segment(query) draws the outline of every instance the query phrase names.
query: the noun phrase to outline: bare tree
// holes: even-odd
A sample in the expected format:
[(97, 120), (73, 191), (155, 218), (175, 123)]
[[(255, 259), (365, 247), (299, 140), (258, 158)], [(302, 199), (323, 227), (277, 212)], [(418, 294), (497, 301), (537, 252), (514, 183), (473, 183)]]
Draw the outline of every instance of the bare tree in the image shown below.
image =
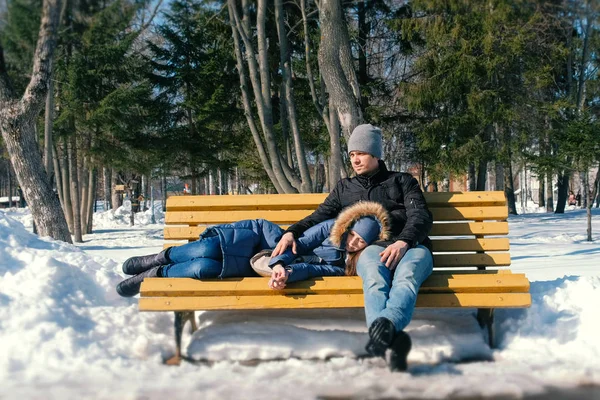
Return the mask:
[(340, 134), (339, 128), (341, 124), (343, 135), (348, 138), (355, 127), (361, 123), (363, 119), (360, 102), (360, 94), (359, 85), (353, 62), (350, 45), (350, 40), (342, 6), (341, 0), (321, 0), (319, 4), (319, 15), (321, 34), (321, 41), (318, 54), (319, 68), (329, 95), (329, 125), (331, 158), (329, 165), (329, 180), (332, 185), (341, 177), (345, 175), (341, 153)]
[(350, 47), (350, 39), (342, 7), (341, 0), (321, 0), (319, 12), (321, 35), (321, 40), (318, 57), (320, 70), (336, 111), (345, 136), (349, 137), (353, 129), (362, 122), (363, 117), (360, 105), (360, 92)]
[[(289, 168), (285, 169), (286, 163), (282, 161), (275, 139), (272, 110), (271, 93), (271, 82), (268, 58), (268, 49), (266, 31), (266, 17), (267, 11), (266, 0), (258, 0), (256, 16), (256, 30), (257, 52), (253, 40), (253, 34), (250, 29), (250, 14), (247, 0), (242, 0), (242, 17), (240, 17), (238, 9), (238, 2), (234, 0), (228, 0), (229, 19), (231, 24), (243, 103), (246, 118), (254, 140), (261, 162), (271, 181), (279, 193), (293, 193), (300, 189), (301, 182)], [(264, 136), (264, 144), (255, 121), (250, 93), (247, 83), (249, 78), (251, 84), (261, 129)]]
[(280, 53), (280, 65), (282, 72), (283, 80), (283, 84), (285, 88), (285, 100), (289, 122), (292, 132), (297, 159), (302, 181), (301, 188), (301, 192), (310, 192), (312, 188), (311, 178), (299, 129), (296, 113), (296, 108), (293, 93), (292, 80), (291, 59), (284, 19), (283, 0), (275, 0), (275, 11)]
[(18, 180), (31, 211), (36, 226), (40, 235), (71, 243), (71, 239), (66, 220), (57, 197), (52, 189), (39, 151), (35, 133), (35, 122), (44, 104), (52, 69), (52, 59), (56, 45), (56, 33), (59, 19), (61, 0), (43, 0), (42, 15), (39, 35), (35, 52), (31, 79), (22, 97), (17, 97), (7, 72), (2, 48), (0, 46), (0, 128)]

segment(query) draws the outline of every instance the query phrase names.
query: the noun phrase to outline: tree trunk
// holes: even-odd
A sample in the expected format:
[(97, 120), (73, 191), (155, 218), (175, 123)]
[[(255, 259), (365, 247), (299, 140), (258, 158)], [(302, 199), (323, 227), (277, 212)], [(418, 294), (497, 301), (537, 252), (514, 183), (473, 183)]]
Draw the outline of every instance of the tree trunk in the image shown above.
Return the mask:
[(600, 181), (600, 165), (599, 165), (593, 184), (592, 191), (586, 189), (586, 193), (584, 194), (588, 197), (587, 210), (587, 241), (592, 241), (592, 208), (594, 200), (600, 195), (599, 191)]
[[(577, 109), (581, 114), (584, 108), (586, 96), (586, 81), (585, 77), (587, 68), (588, 60), (590, 53), (589, 41), (591, 33), (592, 21), (590, 17), (591, 13), (589, 13), (586, 19), (586, 26), (583, 30), (583, 48), (581, 52), (581, 61), (578, 69), (579, 71), (577, 95), (576, 103)], [(589, 8), (589, 4), (586, 0), (586, 11), (590, 12)]]
[(103, 175), (103, 182), (104, 204), (104, 211), (108, 211), (111, 207), (111, 177), (110, 170), (109, 168), (103, 167), (102, 171)]
[(565, 208), (568, 195), (569, 184), (570, 174), (567, 170), (559, 171), (558, 178), (558, 193), (557, 202), (556, 206), (555, 213), (564, 213)]
[(260, 98), (261, 94), (258, 84), (258, 79), (256, 62), (252, 47), (248, 48), (249, 40), (247, 37), (237, 14), (237, 4), (235, 0), (228, 0), (228, 7), (230, 23), (234, 42), (234, 49), (236, 56), (236, 61), (240, 82), (240, 86), (245, 116), (258, 152), (259, 157), (267, 175), (279, 193), (284, 193), (284, 186), (281, 185), (273, 165), (271, 155), (267, 153), (263, 144), (262, 139), (254, 119), (249, 91), (247, 84), (248, 80), (240, 40), (240, 36), (246, 46), (246, 53), (250, 70), (251, 80), (256, 98), (256, 103), (259, 108), (258, 112), (261, 119), (262, 102)]
[(52, 187), (54, 182), (53, 163), (53, 134), (52, 130), (53, 126), (54, 98), (54, 85), (50, 76), (50, 80), (48, 86), (48, 92), (46, 97), (45, 116), (45, 122), (44, 126), (45, 130), (44, 141), (44, 154), (45, 168), (49, 178), (50, 184)]
[(62, 180), (62, 173), (59, 161), (58, 149), (54, 143), (52, 149), (52, 156), (54, 172), (56, 186), (56, 191), (59, 197), (59, 201), (63, 208), (64, 213), (64, 196)]
[(70, 173), (69, 158), (68, 145), (67, 136), (63, 136), (63, 143), (62, 156), (61, 158), (62, 162), (62, 166), (61, 170), (62, 176), (63, 191), (64, 201), (63, 208), (71, 235), (74, 231), (73, 218), (73, 211), (71, 197)]
[(330, 157), (325, 157), (323, 162), (325, 173), (325, 182), (324, 186), (328, 189), (326, 190), (330, 192), (333, 188), (331, 184), (330, 165)]
[(167, 191), (167, 183), (166, 174), (163, 170), (162, 180), (161, 180), (162, 200), (162, 212), (166, 212)]
[(327, 88), (334, 107), (329, 110), (337, 113), (344, 135), (348, 138), (355, 127), (362, 123), (363, 118), (360, 103), (360, 91), (350, 47), (350, 40), (344, 16), (341, 0), (321, 0), (319, 14), (321, 33), (321, 42), (318, 54), (319, 67)]
[(212, 168), (209, 172), (209, 193), (207, 194), (214, 195), (216, 194), (216, 184), (214, 175), (214, 171)]
[(11, 208), (13, 203), (12, 198), (12, 194), (13, 190), (12, 185), (11, 168), (11, 164), (9, 160), (7, 160), (7, 172), (8, 192), (8, 207)]
[(73, 214), (73, 231), (74, 241), (79, 243), (83, 242), (82, 233), (81, 215), (80, 192), (78, 176), (76, 140), (74, 134), (71, 137), (68, 149), (69, 157), (69, 164), (71, 188), (71, 199)]
[(502, 163), (498, 161), (495, 161), (495, 184), (496, 190), (504, 190), (504, 167)]
[(478, 167), (477, 176), (477, 183), (476, 190), (479, 191), (485, 191), (486, 189), (487, 167), (488, 162), (484, 160), (480, 160)]
[[(370, 27), (366, 20), (367, 5), (368, 1), (360, 0), (357, 5), (358, 27), (358, 50), (357, 48), (358, 56), (358, 81), (360, 85), (366, 85), (368, 82), (368, 71), (366, 50), (367, 42), (367, 38), (370, 31)], [(363, 110), (368, 107), (367, 101), (364, 97)]]
[(58, 199), (52, 189), (39, 152), (35, 134), (35, 121), (43, 105), (47, 91), (52, 69), (52, 60), (56, 42), (56, 33), (59, 20), (60, 0), (43, 0), (39, 35), (34, 56), (33, 69), (30, 81), (21, 99), (16, 98), (12, 84), (6, 70), (2, 48), (0, 46), (0, 129), (18, 180), (31, 211), (34, 222), (40, 235), (71, 243), (71, 239), (66, 220)]
[(331, 132), (329, 109), (326, 105), (324, 93), (324, 82), (321, 86), (323, 90), (321, 90), (320, 96), (317, 96), (314, 77), (311, 64), (311, 53), (312, 49), (309, 38), (310, 38), (309, 34), (308, 21), (306, 11), (306, 0), (300, 0), (300, 4), (302, 16), (304, 33), (305, 55), (305, 62), (307, 74), (307, 78), (310, 88), (312, 101), (318, 113), (321, 117), (326, 127), (328, 132)]
[(89, 192), (87, 197), (88, 201), (87, 208), (87, 228), (85, 233), (89, 234), (93, 233), (93, 221), (94, 207), (96, 200), (95, 193), (96, 195), (97, 179), (97, 172), (96, 168), (91, 168), (89, 175), (89, 181), (88, 188)]
[[(241, 68), (242, 60), (241, 53), (238, 55), (239, 43), (239, 38), (243, 39), (246, 57), (250, 73), (250, 81), (252, 85), (259, 118), (268, 152), (265, 154), (270, 162), (269, 166), (273, 176), (272, 182), (279, 193), (293, 193), (297, 192), (288, 179), (281, 164), (279, 152), (274, 134), (272, 113), (270, 75), (268, 59), (268, 51), (266, 29), (265, 25), (267, 9), (266, 0), (259, 0), (256, 8), (258, 56), (254, 53), (254, 47), (249, 30), (249, 10), (244, 0), (243, 5), (243, 21), (240, 21), (237, 10), (236, 0), (228, 0), (228, 5), (234, 38), (234, 43), (242, 87), (242, 92), (245, 85), (245, 72)], [(246, 101), (244, 100), (247, 120), (251, 113), (251, 108), (246, 109)], [(255, 142), (260, 153), (261, 143), (259, 147), (255, 137)], [(255, 126), (253, 120), (249, 127)], [(263, 166), (267, 167), (261, 156)], [(244, 74), (244, 82), (241, 81)], [(258, 65), (256, 60), (258, 57)]]
[(88, 220), (87, 209), (88, 205), (89, 185), (89, 175), (90, 175), (88, 167), (88, 156), (79, 157), (79, 162), (80, 168), (78, 168), (78, 177), (80, 189), (80, 205), (81, 221), (82, 233), (86, 233), (88, 229)]
[(545, 175), (541, 172), (538, 177), (539, 186), (538, 193), (538, 206), (544, 208), (545, 206)]
[(111, 172), (111, 190), (112, 206), (112, 210), (115, 211), (122, 205), (122, 193), (117, 192), (116, 190), (116, 186), (118, 183), (118, 175), (116, 170), (112, 169)]
[(292, 149), (292, 144), (290, 139), (288, 118), (287, 111), (288, 106), (287, 105), (285, 90), (286, 90), (285, 83), (283, 80), (279, 86), (279, 118), (280, 126), (282, 137), (283, 146), (285, 150), (282, 156), (287, 166), (292, 169), (294, 168)]
[[(152, 180), (151, 175), (144, 175), (143, 178), (144, 178), (145, 186), (143, 193), (145, 201), (145, 202), (151, 198), (150, 193), (152, 185)], [(149, 208), (145, 203), (144, 207), (144, 211), (145, 211)]]
[(509, 160), (504, 166), (504, 189), (507, 200), (508, 212), (512, 215), (518, 215), (516, 208), (514, 189), (513, 173), (512, 168), (512, 163), (509, 158)]
[[(287, 106), (287, 115), (289, 118), (289, 125), (291, 129), (294, 140), (294, 147), (302, 181), (300, 191), (304, 193), (310, 193), (312, 186), (311, 179), (303, 143), (301, 137), (297, 119), (295, 102), (293, 92), (292, 79), (291, 60), (286, 30), (285, 31), (284, 14), (282, 0), (275, 0), (275, 11), (280, 52), (280, 65), (282, 72), (283, 84), (285, 88), (284, 92), (286, 99), (285, 103)], [(290, 159), (290, 165), (293, 165)]]
[[(343, 163), (341, 155), (340, 130), (340, 126), (336, 112), (329, 112), (330, 120), (330, 128), (329, 132), (330, 136), (330, 154), (328, 166), (328, 189), (331, 191), (340, 178), (343, 167)], [(331, 96), (329, 100), (331, 108), (333, 105)]]
[(553, 184), (552, 180), (553, 178), (552, 173), (548, 173), (546, 176), (546, 200), (547, 198), (546, 207), (546, 211), (549, 212), (553, 212), (554, 210)]
[[(598, 174), (596, 180), (595, 193), (597, 193), (595, 197), (596, 201), (595, 199), (596, 204), (595, 207), (598, 208), (600, 207), (600, 180), (598, 176)], [(600, 171), (600, 166), (599, 168), (599, 173)]]
[(477, 187), (476, 170), (474, 162), (469, 164), (468, 175), (468, 190), (471, 191), (475, 191)]

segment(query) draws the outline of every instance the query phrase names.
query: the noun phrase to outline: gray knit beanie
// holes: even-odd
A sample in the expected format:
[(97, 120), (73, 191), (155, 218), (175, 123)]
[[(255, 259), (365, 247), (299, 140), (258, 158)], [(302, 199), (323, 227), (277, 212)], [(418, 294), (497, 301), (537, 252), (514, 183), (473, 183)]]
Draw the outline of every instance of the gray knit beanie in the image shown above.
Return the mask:
[(348, 152), (357, 151), (368, 153), (379, 159), (382, 157), (382, 133), (380, 129), (370, 124), (363, 124), (356, 127), (353, 131), (348, 142)]

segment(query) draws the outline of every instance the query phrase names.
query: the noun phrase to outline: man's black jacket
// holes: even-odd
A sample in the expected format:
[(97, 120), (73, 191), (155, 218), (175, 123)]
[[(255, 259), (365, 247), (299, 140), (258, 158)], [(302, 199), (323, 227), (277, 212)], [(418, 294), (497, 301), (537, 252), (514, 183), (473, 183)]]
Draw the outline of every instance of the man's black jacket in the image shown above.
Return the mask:
[(383, 161), (379, 161), (379, 170), (371, 176), (357, 176), (340, 180), (322, 204), (310, 215), (289, 227), (286, 232), (292, 232), (297, 239), (308, 228), (328, 219), (336, 218), (343, 209), (360, 201), (374, 201), (383, 205), (390, 215), (392, 237), (390, 242), (378, 244), (388, 245), (395, 241), (400, 240), (407, 242), (411, 248), (421, 243), (431, 250), (431, 242), (428, 235), (431, 230), (433, 219), (417, 180), (412, 175), (405, 173), (388, 171)]

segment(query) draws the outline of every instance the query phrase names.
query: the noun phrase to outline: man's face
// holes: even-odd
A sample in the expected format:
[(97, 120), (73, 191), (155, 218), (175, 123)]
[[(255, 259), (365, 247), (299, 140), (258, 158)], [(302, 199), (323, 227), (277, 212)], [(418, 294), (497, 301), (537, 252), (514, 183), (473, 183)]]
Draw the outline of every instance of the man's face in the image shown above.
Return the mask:
[(370, 154), (368, 153), (357, 151), (351, 151), (350, 154), (350, 159), (354, 172), (359, 175), (367, 173), (374, 171), (378, 168), (378, 159)]

